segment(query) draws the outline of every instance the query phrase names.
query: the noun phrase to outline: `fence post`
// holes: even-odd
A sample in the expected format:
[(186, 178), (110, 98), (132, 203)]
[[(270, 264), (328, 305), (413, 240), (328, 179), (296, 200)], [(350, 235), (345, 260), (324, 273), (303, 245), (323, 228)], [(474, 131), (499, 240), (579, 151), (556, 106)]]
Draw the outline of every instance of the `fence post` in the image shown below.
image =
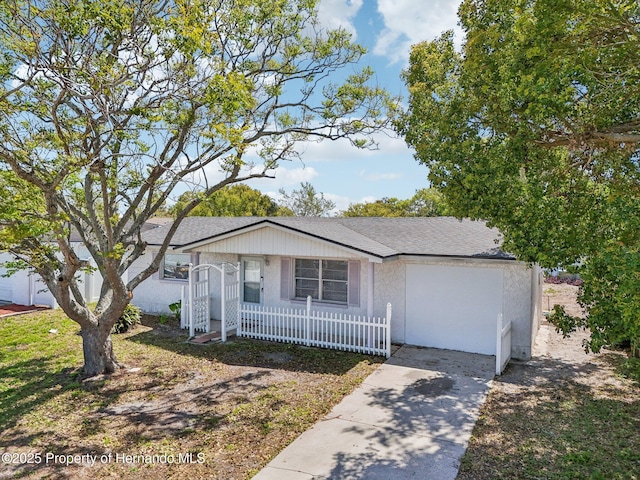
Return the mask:
[(310, 317), (312, 298), (309, 294), (307, 297), (306, 313), (305, 324), (305, 333), (306, 345), (310, 347)]
[(193, 315), (193, 264), (189, 262), (188, 290), (189, 302), (188, 315), (189, 313), (189, 333), (191, 339), (195, 336), (195, 329)]
[(241, 262), (236, 263), (234, 294), (236, 298), (236, 310), (237, 314), (236, 323), (236, 335), (238, 338), (242, 336), (242, 327), (241, 304), (240, 274)]
[(386, 312), (386, 350), (385, 355), (386, 353), (386, 358), (390, 358), (391, 354), (391, 325), (392, 307), (391, 303), (388, 302)]
[(496, 335), (496, 375), (501, 375), (502, 371), (502, 327), (503, 321), (502, 314), (498, 314), (497, 318)]
[(226, 311), (226, 290), (225, 285), (226, 269), (226, 265), (222, 263), (221, 276), (221, 341), (226, 343), (227, 339), (227, 334)]
[(186, 297), (186, 286), (182, 284), (181, 289), (181, 296), (180, 325), (181, 328), (185, 328), (187, 325), (186, 318), (187, 320), (187, 313), (188, 305)]

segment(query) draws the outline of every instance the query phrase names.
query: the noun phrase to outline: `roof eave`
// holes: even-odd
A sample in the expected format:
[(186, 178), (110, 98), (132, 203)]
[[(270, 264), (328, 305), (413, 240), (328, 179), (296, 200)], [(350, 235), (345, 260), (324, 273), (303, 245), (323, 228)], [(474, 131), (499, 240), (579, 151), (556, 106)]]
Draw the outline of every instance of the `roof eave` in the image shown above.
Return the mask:
[(461, 261), (459, 262), (478, 260), (498, 262), (501, 263), (506, 261), (509, 262), (517, 262), (516, 257), (501, 257), (486, 255), (458, 255), (436, 254), (401, 253), (396, 255), (388, 256), (382, 259), (383, 263), (384, 263), (401, 259), (410, 260), (434, 259), (435, 260), (439, 259), (445, 261)]

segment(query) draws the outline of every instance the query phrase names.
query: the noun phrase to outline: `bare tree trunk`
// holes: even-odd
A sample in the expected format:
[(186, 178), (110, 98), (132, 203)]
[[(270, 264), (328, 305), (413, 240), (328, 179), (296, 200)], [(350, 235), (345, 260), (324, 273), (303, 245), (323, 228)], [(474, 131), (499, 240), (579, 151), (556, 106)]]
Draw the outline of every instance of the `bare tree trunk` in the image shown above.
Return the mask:
[(83, 371), (84, 375), (89, 377), (101, 374), (110, 374), (123, 367), (117, 360), (113, 351), (110, 328), (105, 328), (104, 324), (100, 325), (83, 326), (81, 333), (83, 340), (84, 366)]

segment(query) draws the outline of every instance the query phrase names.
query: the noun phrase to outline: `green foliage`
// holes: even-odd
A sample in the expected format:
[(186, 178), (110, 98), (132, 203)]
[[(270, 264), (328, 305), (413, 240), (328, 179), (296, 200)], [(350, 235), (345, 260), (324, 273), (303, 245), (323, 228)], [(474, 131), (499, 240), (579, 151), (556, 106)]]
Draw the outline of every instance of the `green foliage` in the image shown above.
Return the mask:
[(309, 182), (302, 182), (300, 190), (294, 190), (289, 194), (283, 189), (278, 190), (282, 198), (279, 201), (284, 215), (289, 212), (294, 216), (329, 216), (331, 212), (336, 206), (334, 202), (324, 197), (324, 194), (316, 192), (315, 188)]
[[(414, 46), (404, 77), (410, 90), (409, 109), (396, 126), (415, 150), (417, 158), (428, 167), (431, 183), (442, 192), (452, 215), (484, 219), (504, 233), (504, 247), (525, 261), (536, 261), (549, 268), (580, 263), (578, 271), (585, 282), (579, 300), (589, 313), (588, 319), (574, 321), (575, 326), (589, 326), (593, 336), (586, 348), (596, 351), (623, 338), (637, 342), (640, 304), (636, 260), (640, 239), (640, 164), (638, 160), (640, 131), (640, 7), (636, 1), (550, 0), (465, 0), (458, 11), (466, 39), (461, 53), (455, 50), (451, 33), (444, 33), (439, 39)], [(563, 319), (559, 324), (571, 331), (571, 323)]]
[[(621, 364), (618, 370), (621, 375), (632, 380), (640, 387), (640, 357), (629, 357)], [(638, 352), (637, 355), (640, 355)]]
[(173, 313), (176, 320), (180, 320), (181, 317), (182, 305), (181, 301), (180, 301), (169, 304), (169, 306), (168, 306), (171, 312)]
[(415, 194), (411, 199), (405, 200), (400, 200), (396, 198), (383, 198), (374, 202), (360, 203), (350, 204), (347, 210), (340, 212), (340, 215), (346, 217), (426, 217), (447, 215), (447, 209), (441, 194), (434, 188), (416, 190)]
[(187, 204), (195, 199), (202, 199), (200, 203), (190, 212), (188, 216), (223, 216), (227, 217), (238, 216), (279, 216), (289, 213), (284, 210), (269, 196), (244, 184), (237, 184), (222, 188), (206, 198), (200, 193), (187, 192), (181, 195), (175, 205), (169, 211), (174, 215), (183, 210)]
[(125, 308), (124, 311), (115, 323), (112, 328), (112, 333), (118, 334), (127, 332), (132, 326), (136, 325), (141, 323), (141, 314), (142, 312), (140, 308), (132, 304), (128, 304)]

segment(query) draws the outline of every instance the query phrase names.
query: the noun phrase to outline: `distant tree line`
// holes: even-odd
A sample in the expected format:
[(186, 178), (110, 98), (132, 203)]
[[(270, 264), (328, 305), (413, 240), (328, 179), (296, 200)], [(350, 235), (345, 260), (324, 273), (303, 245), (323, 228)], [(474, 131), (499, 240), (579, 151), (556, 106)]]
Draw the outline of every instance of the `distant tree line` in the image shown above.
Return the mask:
[[(191, 211), (190, 215), (195, 216), (327, 216), (333, 215), (341, 217), (426, 217), (447, 215), (447, 208), (442, 196), (435, 188), (419, 189), (410, 199), (400, 199), (393, 197), (387, 197), (371, 202), (352, 203), (346, 210), (334, 212), (337, 204), (318, 191), (308, 182), (302, 182), (300, 189), (295, 189), (288, 193), (283, 188), (279, 190), (280, 197), (276, 199), (244, 184), (231, 185), (217, 191), (212, 195), (202, 199), (198, 206)], [(161, 213), (173, 216), (202, 193), (185, 192), (178, 199), (176, 203)]]

